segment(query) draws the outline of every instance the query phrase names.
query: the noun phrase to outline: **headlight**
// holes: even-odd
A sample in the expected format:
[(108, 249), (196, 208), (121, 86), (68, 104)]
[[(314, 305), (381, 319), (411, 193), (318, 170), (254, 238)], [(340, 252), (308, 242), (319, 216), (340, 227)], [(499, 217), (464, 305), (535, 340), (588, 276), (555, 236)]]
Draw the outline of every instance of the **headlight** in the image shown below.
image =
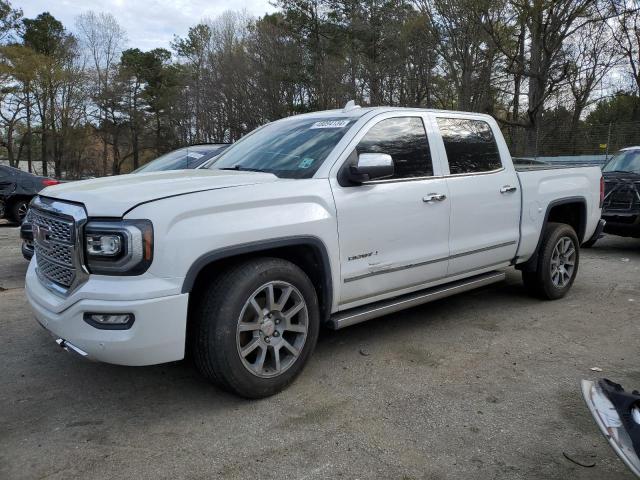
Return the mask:
[(153, 256), (153, 230), (151, 222), (147, 220), (124, 220), (120, 221), (91, 221), (86, 225), (84, 237), (86, 263), (89, 273), (111, 275), (139, 275), (145, 272), (151, 263)]

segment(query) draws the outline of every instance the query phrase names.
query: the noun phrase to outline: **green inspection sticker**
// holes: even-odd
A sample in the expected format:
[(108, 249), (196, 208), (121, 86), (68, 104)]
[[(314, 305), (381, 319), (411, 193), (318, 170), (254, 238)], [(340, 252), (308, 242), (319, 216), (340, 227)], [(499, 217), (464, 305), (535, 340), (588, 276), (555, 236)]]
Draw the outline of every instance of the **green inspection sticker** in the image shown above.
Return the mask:
[(303, 169), (309, 168), (313, 163), (314, 163), (315, 159), (308, 157), (304, 158), (303, 158), (298, 165), (298, 168)]

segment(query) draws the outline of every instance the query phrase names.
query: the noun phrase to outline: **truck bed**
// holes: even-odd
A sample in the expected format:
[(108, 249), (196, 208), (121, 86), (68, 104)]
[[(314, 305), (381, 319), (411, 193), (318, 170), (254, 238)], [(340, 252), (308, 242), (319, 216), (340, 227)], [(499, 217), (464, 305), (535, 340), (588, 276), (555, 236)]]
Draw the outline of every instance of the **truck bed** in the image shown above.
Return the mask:
[(521, 239), (517, 253), (518, 261), (523, 261), (529, 258), (536, 249), (548, 211), (555, 205), (564, 202), (586, 202), (586, 217), (584, 232), (577, 232), (580, 241), (585, 241), (591, 236), (597, 227), (601, 212), (599, 207), (600, 199), (599, 183), (602, 175), (599, 166), (582, 166), (541, 165), (533, 166), (515, 167), (519, 179), (522, 202), (521, 229)]

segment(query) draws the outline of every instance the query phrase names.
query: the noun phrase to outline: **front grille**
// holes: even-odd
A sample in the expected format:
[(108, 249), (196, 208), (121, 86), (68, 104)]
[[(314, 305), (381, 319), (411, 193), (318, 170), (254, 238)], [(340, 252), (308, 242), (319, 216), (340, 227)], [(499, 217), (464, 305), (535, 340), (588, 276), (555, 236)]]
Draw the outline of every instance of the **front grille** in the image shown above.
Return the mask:
[[(66, 288), (68, 288), (72, 285), (75, 278), (75, 271), (73, 268), (63, 267), (40, 256), (38, 258), (38, 271), (43, 277), (53, 282)], [(38, 253), (38, 248), (36, 245), (36, 256)]]
[(66, 294), (78, 284), (84, 274), (81, 268), (80, 247), (76, 232), (77, 222), (83, 222), (86, 218), (83, 207), (62, 202), (49, 200), (38, 197), (29, 210), (30, 220), (33, 228), (34, 248), (37, 265), (37, 273), (42, 282), (49, 288), (57, 293)]
[(51, 213), (43, 213), (35, 209), (32, 214), (32, 219), (33, 223), (48, 229), (50, 233), (50, 238), (54, 240), (73, 244), (73, 231), (74, 223), (72, 219), (67, 219), (60, 217), (53, 217)]
[(640, 208), (640, 184), (626, 183), (618, 184), (611, 182), (607, 182), (605, 196), (605, 200), (603, 206), (604, 210), (610, 210), (625, 211)]

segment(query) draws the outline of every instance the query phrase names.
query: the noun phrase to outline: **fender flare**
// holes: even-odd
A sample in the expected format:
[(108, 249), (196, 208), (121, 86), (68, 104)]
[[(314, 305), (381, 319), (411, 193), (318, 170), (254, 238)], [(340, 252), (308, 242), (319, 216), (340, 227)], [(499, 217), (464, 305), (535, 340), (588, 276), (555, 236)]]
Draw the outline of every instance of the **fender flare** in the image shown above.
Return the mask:
[(515, 266), (519, 270), (526, 270), (524, 271), (534, 270), (537, 263), (538, 253), (543, 240), (543, 234), (547, 224), (549, 223), (549, 214), (553, 208), (561, 205), (577, 203), (581, 204), (584, 215), (581, 217), (578, 231), (576, 233), (581, 244), (584, 240), (584, 236), (586, 232), (587, 216), (587, 202), (585, 197), (581, 196), (574, 196), (553, 200), (547, 206), (543, 222), (541, 226), (540, 233), (534, 252), (530, 258), (525, 262)]
[(332, 271), (327, 248), (324, 242), (319, 237), (304, 235), (263, 240), (225, 247), (205, 253), (196, 259), (189, 268), (183, 282), (181, 293), (190, 293), (200, 272), (209, 264), (227, 258), (285, 247), (298, 246), (310, 246), (318, 253), (324, 270), (322, 290), (322, 303), (326, 317), (332, 309), (333, 293)]

